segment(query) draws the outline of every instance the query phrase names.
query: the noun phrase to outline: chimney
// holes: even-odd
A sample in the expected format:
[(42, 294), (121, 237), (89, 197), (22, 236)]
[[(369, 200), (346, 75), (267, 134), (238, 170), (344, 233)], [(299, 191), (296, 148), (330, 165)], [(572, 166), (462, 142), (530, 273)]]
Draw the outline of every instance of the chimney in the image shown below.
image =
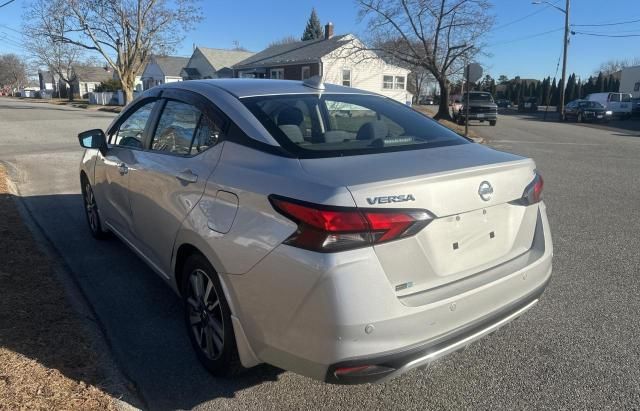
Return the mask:
[(333, 37), (334, 33), (334, 27), (332, 22), (329, 22), (329, 23), (325, 25), (325, 40), (331, 39)]

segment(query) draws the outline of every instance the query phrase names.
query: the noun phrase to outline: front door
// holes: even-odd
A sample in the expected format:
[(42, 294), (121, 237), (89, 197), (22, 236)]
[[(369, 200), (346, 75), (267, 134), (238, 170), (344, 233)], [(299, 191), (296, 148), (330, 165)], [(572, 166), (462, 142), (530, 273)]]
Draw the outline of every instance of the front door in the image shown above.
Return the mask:
[(106, 155), (100, 154), (96, 161), (95, 174), (96, 185), (95, 189), (96, 201), (100, 206), (101, 216), (106, 224), (114, 229), (123, 236), (129, 237), (132, 225), (132, 217), (129, 194), (130, 170), (136, 166), (138, 153), (141, 153), (146, 128), (156, 102), (152, 100), (132, 108), (131, 112), (125, 114), (119, 125), (110, 131), (109, 144)]
[(133, 228), (136, 245), (161, 272), (167, 273), (170, 267), (171, 259), (175, 237), (183, 221), (203, 195), (206, 183), (218, 162), (223, 145), (219, 143), (222, 123), (186, 98), (187, 101), (172, 98), (163, 100), (163, 106), (154, 132), (149, 134), (149, 140), (146, 144), (147, 149), (137, 155), (137, 168), (130, 170), (130, 197), (133, 219)]

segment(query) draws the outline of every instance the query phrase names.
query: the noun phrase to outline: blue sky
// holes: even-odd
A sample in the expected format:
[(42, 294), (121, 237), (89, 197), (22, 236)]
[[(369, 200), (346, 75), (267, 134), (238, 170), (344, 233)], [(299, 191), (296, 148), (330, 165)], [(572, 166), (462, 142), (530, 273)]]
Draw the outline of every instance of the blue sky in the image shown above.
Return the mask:
[[(332, 20), (337, 34), (350, 32), (360, 35), (366, 34), (366, 26), (358, 22), (356, 5), (348, 0), (283, 0), (257, 1), (253, 0), (235, 1), (203, 0), (202, 4), (205, 18), (192, 32), (187, 33), (185, 40), (176, 54), (190, 56), (193, 44), (210, 47), (230, 48), (236, 40), (244, 47), (254, 51), (262, 50), (270, 41), (289, 35), (300, 37), (312, 7), (315, 7), (323, 24)], [(531, 0), (493, 0), (494, 6), (491, 11), (496, 17), (495, 28), (487, 39), (489, 46), (487, 50), (491, 55), (480, 60), (486, 71), (495, 77), (504, 74), (510, 77), (518, 75), (524, 78), (539, 78), (555, 74), (562, 43), (564, 15), (551, 7), (531, 4)], [(640, 37), (613, 38), (576, 35), (571, 38), (568, 71), (587, 77), (603, 62), (612, 59), (640, 57)], [(571, 24), (589, 24), (612, 23), (640, 19), (640, 0), (572, 0)], [(6, 27), (19, 30), (23, 0), (18, 0), (0, 10), (0, 52), (23, 52), (16, 42), (20, 35)], [(615, 26), (581, 27), (581, 31), (614, 35), (640, 34), (640, 22)], [(565, 0), (550, 0), (563, 8)]]

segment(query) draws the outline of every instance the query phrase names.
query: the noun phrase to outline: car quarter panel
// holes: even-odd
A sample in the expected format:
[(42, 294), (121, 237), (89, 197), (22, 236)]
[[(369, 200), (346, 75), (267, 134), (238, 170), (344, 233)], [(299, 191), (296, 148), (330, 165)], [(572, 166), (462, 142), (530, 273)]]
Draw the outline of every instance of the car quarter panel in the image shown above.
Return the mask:
[[(202, 197), (198, 204), (185, 219), (175, 245), (176, 250), (194, 235), (202, 237), (207, 245), (207, 251), (203, 250), (219, 273), (228, 274), (244, 274), (293, 233), (297, 227), (294, 223), (276, 212), (269, 201), (268, 196), (273, 194), (325, 204), (341, 206), (354, 206), (353, 198), (345, 187), (334, 187), (320, 180), (315, 180), (304, 173), (298, 160), (277, 156), (231, 142), (226, 142), (219, 165), (209, 179)], [(213, 212), (221, 207), (229, 206), (229, 201), (221, 204), (219, 192), (234, 194), (237, 198), (237, 211), (231, 228), (225, 233), (217, 231), (219, 215)]]

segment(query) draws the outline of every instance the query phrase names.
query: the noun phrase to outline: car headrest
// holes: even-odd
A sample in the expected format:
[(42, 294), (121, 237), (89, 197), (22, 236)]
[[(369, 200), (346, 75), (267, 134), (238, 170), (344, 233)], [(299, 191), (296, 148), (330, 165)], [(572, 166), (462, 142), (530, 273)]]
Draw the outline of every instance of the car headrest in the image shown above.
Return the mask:
[(300, 109), (293, 107), (288, 107), (281, 111), (278, 116), (278, 126), (287, 125), (293, 125), (300, 126), (304, 119), (303, 113)]
[(289, 124), (279, 125), (280, 130), (294, 143), (303, 143), (304, 139), (301, 128), (297, 125)]
[(356, 137), (357, 140), (369, 140), (382, 139), (387, 138), (389, 130), (387, 124), (381, 120), (377, 120), (368, 122), (362, 125), (358, 131)]

